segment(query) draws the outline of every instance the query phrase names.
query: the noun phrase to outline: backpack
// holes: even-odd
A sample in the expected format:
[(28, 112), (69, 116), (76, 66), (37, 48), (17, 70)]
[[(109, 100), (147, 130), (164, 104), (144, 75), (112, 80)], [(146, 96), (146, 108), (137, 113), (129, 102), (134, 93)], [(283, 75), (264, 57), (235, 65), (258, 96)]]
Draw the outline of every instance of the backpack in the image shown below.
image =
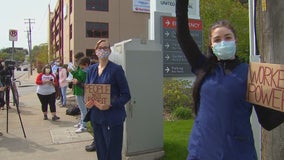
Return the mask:
[(80, 110), (78, 106), (73, 106), (66, 109), (66, 115), (80, 115)]

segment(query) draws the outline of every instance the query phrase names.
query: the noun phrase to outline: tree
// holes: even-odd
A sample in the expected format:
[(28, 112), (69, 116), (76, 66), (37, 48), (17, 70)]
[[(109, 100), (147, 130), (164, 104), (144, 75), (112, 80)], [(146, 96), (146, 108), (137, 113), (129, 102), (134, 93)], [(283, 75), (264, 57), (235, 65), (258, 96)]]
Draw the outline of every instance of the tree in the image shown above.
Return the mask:
[(215, 22), (219, 20), (225, 19), (230, 21), (234, 27), (236, 31), (237, 37), (237, 47), (238, 49), (237, 54), (241, 59), (243, 61), (249, 62), (249, 22), (248, 9), (246, 5), (242, 5), (241, 1), (235, 0), (200, 0), (200, 10), (201, 18), (203, 22), (204, 44), (204, 48), (205, 52), (207, 50), (209, 29), (211, 25)]
[[(26, 54), (25, 50), (21, 49), (22, 50), (15, 49), (14, 57), (14, 61), (18, 62), (16, 63), (20, 63), (24, 62), (25, 58), (25, 54)], [(0, 58), (5, 59), (12, 59), (12, 55), (11, 51), (12, 52), (10, 47), (8, 48), (1, 49), (0, 54)]]
[(41, 72), (42, 67), (47, 64), (48, 64), (48, 45), (46, 44), (42, 44), (38, 46), (34, 46), (32, 51), (31, 52), (31, 61), (34, 66), (36, 66), (38, 72)]

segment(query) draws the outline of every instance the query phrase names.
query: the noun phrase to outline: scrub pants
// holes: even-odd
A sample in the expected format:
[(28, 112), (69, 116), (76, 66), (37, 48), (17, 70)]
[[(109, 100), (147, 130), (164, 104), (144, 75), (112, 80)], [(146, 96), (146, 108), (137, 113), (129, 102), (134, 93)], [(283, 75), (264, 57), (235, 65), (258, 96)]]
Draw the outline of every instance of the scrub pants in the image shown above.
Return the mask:
[(122, 153), (123, 133), (123, 124), (119, 125), (112, 126), (104, 124), (94, 124), (93, 122), (93, 128), (95, 140), (96, 141), (97, 155), (98, 160), (121, 160), (122, 158)]

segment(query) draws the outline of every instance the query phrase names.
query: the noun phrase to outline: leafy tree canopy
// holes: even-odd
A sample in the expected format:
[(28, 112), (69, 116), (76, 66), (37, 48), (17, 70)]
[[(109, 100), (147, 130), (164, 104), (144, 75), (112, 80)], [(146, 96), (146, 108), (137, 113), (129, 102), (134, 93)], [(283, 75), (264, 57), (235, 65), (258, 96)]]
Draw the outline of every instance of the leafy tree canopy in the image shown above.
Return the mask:
[(231, 23), (234, 27), (236, 31), (237, 37), (237, 54), (241, 59), (243, 61), (249, 62), (249, 24), (248, 9), (246, 5), (242, 4), (246, 1), (242, 1), (242, 3), (238, 0), (200, 0), (200, 9), (201, 19), (203, 23), (203, 35), (204, 48), (205, 52), (207, 50), (209, 33), (210, 26), (216, 21), (225, 19), (231, 22)]

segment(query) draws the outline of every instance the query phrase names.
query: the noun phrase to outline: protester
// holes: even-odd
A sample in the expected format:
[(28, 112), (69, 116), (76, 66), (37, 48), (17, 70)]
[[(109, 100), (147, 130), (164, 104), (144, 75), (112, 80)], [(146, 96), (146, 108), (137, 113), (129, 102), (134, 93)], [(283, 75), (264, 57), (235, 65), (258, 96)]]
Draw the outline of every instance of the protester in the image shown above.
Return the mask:
[(3, 110), (4, 110), (5, 100), (4, 99), (4, 95), (3, 97), (4, 93), (4, 92), (6, 88), (1, 82), (0, 80), (0, 109)]
[[(5, 101), (5, 102), (7, 109), (11, 109), (10, 102), (10, 87), (13, 74), (13, 68), (10, 68), (5, 65), (6, 62), (4, 61), (1, 62), (0, 72), (0, 76), (2, 85), (6, 87), (4, 92), (1, 94), (0, 95)], [(3, 110), (4, 108), (4, 106), (0, 108)]]
[[(84, 118), (87, 112), (84, 99), (84, 88), (83, 84), (85, 83), (86, 78), (86, 74), (87, 74), (80, 66), (85, 66), (85, 65), (89, 66), (90, 62), (90, 59), (85, 57), (83, 61), (80, 61), (81, 58), (83, 58), (84, 54), (85, 53), (79, 52), (73, 57), (75, 57), (75, 61), (77, 66), (75, 70), (69, 69), (68, 70), (73, 76), (72, 82), (73, 86), (73, 92), (75, 96), (76, 100), (77, 103), (80, 110), (81, 115), (80, 120), (78, 124), (74, 125), (75, 128), (79, 128), (74, 132), (79, 133), (87, 131), (86, 122), (83, 121)], [(79, 66), (79, 61), (81, 63)]]
[[(236, 54), (236, 33), (232, 26), (226, 21), (219, 21), (212, 25), (209, 34), (209, 44), (207, 56), (203, 55), (190, 34), (188, 23), (188, 0), (176, 0), (177, 38), (181, 48), (192, 68), (192, 72), (197, 76), (193, 88), (194, 110), (196, 115), (193, 128), (189, 139), (188, 152), (189, 150), (188, 160), (213, 160), (217, 159), (244, 160), (257, 160), (256, 150), (254, 144), (253, 133), (251, 128), (250, 119), (253, 105), (246, 101), (247, 86), (248, 64), (240, 62)], [(284, 119), (284, 113), (259, 106), (255, 106), (256, 112), (260, 123), (265, 129), (270, 130), (282, 123)]]
[(48, 108), (48, 104), (49, 105), (51, 114), (52, 114), (52, 120), (55, 121), (61, 118), (56, 115), (56, 107), (55, 103), (56, 99), (56, 93), (55, 88), (58, 84), (58, 82), (56, 78), (51, 72), (51, 67), (48, 65), (44, 67), (42, 73), (39, 74), (36, 79), (37, 88), (36, 92), (42, 106), (41, 107), (42, 111), (44, 115), (44, 120), (48, 120), (47, 112)]
[(98, 160), (121, 160), (122, 158), (121, 151), (122, 153), (123, 131), (123, 125), (126, 115), (125, 109), (125, 105), (131, 98), (129, 89), (125, 74), (121, 66), (116, 64), (108, 59), (109, 55), (111, 54), (110, 43), (106, 40), (102, 39), (97, 42), (95, 48), (95, 52), (99, 59), (99, 62), (90, 66), (87, 76), (86, 84), (111, 84), (111, 93), (110, 97), (111, 101), (110, 104), (103, 104), (99, 103), (96, 99), (92, 99), (86, 102), (86, 107), (90, 109), (89, 116), (93, 129), (95, 140), (96, 141), (97, 155)]
[[(53, 74), (54, 74), (58, 81), (59, 81), (59, 70), (61, 62), (60, 63), (60, 58), (56, 58), (53, 63), (51, 67), (52, 70), (51, 70)], [(61, 95), (61, 90), (59, 85), (55, 87), (56, 93), (56, 100), (60, 100), (62, 96)]]
[[(0, 92), (0, 109), (3, 110), (4, 110), (5, 101), (4, 98), (4, 91), (6, 90), (4, 90)], [(4, 63), (2, 59), (0, 59), (0, 73), (3, 73), (2, 72), (2, 71), (4, 68)], [(3, 80), (2, 74), (1, 74), (0, 75), (0, 87), (5, 87), (4, 86), (3, 82), (2, 84), (2, 78)], [(4, 88), (0, 89), (2, 90)]]
[(61, 107), (66, 107), (66, 95), (68, 84), (67, 78), (68, 76), (67, 65), (63, 65), (63, 66), (59, 68), (59, 87), (61, 91)]

